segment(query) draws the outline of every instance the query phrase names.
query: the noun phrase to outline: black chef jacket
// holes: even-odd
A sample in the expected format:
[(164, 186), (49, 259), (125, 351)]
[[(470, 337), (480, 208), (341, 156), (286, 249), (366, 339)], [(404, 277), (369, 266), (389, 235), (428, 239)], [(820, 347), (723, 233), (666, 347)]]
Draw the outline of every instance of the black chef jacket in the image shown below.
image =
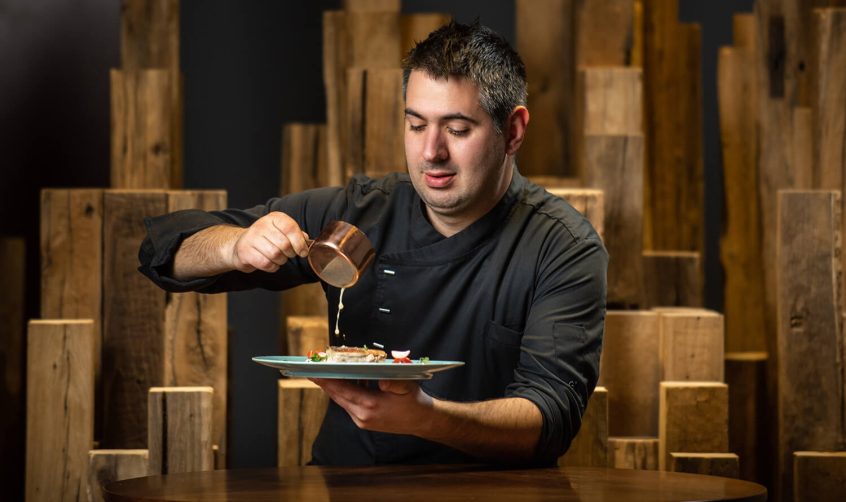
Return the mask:
[[(580, 426), (581, 418), (597, 380), (605, 313), (607, 253), (592, 226), (570, 205), (526, 180), (515, 168), (512, 182), (502, 200), (488, 214), (448, 239), (430, 225), (423, 204), (405, 173), (374, 180), (356, 176), (345, 188), (322, 188), (278, 198), (248, 210), (229, 210), (209, 213), (196, 210), (182, 211), (146, 220), (148, 235), (140, 249), (141, 272), (167, 291), (223, 292), (257, 287), (278, 290), (319, 280), (303, 258), (292, 259), (275, 273), (230, 272), (214, 277), (179, 282), (171, 277), (173, 256), (183, 238), (209, 226), (223, 223), (246, 226), (271, 211), (281, 211), (293, 217), (308, 234), (315, 237), (329, 221), (339, 219), (356, 225), (371, 239), (377, 255), (355, 286), (345, 290), (340, 325), (345, 345), (383, 344), (387, 350), (410, 349), (413, 357), (465, 361), (467, 365), (438, 374), (420, 384), (426, 393), (437, 398), (465, 402), (507, 397), (524, 397), (539, 407), (544, 421), (534, 463), (550, 464), (566, 450)], [(344, 410), (331, 402), (313, 449), (314, 464), (361, 465), (388, 463), (437, 463), (474, 461), (471, 457), (448, 447), (415, 437), (359, 430)], [(340, 344), (333, 333), (340, 289), (323, 284), (328, 300), (331, 331), (327, 343)]]

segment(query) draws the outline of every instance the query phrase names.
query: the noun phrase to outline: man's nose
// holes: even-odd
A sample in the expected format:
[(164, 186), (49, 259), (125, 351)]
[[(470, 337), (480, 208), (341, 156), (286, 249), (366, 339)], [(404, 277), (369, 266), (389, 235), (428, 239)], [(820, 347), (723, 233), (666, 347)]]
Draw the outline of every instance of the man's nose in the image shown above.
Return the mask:
[(435, 129), (433, 130), (427, 131), (427, 134), (423, 151), (423, 160), (432, 163), (438, 163), (447, 160), (449, 156), (448, 150), (443, 133)]

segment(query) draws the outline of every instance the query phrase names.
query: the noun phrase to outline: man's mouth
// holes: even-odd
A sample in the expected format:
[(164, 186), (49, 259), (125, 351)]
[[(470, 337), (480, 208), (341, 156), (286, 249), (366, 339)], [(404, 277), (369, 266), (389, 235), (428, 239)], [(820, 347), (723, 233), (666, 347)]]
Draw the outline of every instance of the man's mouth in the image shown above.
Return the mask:
[(424, 173), (426, 185), (431, 188), (445, 188), (451, 184), (455, 176), (455, 172), (439, 171), (428, 171)]

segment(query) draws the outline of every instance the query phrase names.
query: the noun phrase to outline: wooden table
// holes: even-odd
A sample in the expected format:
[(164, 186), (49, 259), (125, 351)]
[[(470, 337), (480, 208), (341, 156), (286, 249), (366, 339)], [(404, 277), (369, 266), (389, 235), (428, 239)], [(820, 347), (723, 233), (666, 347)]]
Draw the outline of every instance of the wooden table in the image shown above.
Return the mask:
[(461, 465), (427, 466), (385, 466), (352, 468), (330, 467), (297, 467), (225, 470), (147, 477), (114, 482), (104, 488), (106, 501), (237, 501), (349, 501), (366, 500), (377, 502), (390, 500), (435, 502), (477, 500), (485, 502), (508, 501), (588, 501), (592, 500), (661, 501), (710, 500), (765, 501), (767, 492), (763, 486), (733, 479), (698, 475), (654, 471), (590, 468), (507, 469), (494, 467)]

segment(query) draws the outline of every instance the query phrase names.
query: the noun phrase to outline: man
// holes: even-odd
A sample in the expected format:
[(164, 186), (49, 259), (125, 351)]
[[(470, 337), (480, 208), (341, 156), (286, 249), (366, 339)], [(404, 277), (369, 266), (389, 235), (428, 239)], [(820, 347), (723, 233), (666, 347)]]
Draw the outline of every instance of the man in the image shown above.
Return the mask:
[[(527, 181), (517, 172), (515, 158), (528, 124), (524, 65), (506, 41), (484, 26), (450, 23), (417, 45), (404, 60), (405, 142), (408, 174), (394, 174), (378, 180), (356, 177), (345, 188), (324, 188), (283, 197), (246, 211), (180, 212), (148, 221), (148, 236), (141, 248), (141, 271), (167, 290), (214, 292), (258, 287), (281, 289), (319, 280), (306, 263), (307, 235), (317, 235), (329, 220), (343, 220), (358, 226), (372, 240), (377, 256), (356, 285), (344, 291), (341, 327), (347, 345), (383, 344), (390, 349), (410, 349), (414, 356), (466, 361), (466, 366), (441, 373), (426, 382), (384, 381), (368, 388), (343, 380), (315, 379), (332, 400), (312, 451), (317, 464), (352, 465), (397, 462), (405, 463), (487, 461), (551, 464), (568, 448), (596, 383), (604, 319), (607, 254), (592, 226), (568, 204)], [(324, 283), (329, 305), (328, 318), (334, 322), (340, 291)]]

